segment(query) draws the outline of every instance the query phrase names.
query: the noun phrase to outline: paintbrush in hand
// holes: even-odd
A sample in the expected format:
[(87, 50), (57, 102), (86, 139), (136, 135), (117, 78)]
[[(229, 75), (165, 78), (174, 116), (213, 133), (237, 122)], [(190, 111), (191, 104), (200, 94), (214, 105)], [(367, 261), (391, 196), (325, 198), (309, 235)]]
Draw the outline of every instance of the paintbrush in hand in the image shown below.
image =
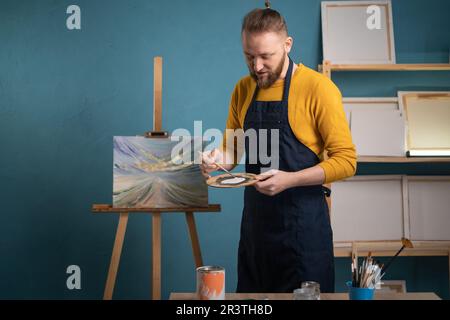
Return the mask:
[[(234, 178), (239, 178), (239, 177), (233, 174), (222, 166), (213, 160), (209, 159), (210, 163), (211, 162), (210, 164), (214, 164), (215, 165), (228, 174)], [(203, 160), (203, 152), (202, 154), (199, 150), (200, 155), (201, 154)]]
[(212, 162), (216, 165), (222, 170), (234, 178), (239, 178), (239, 177), (233, 174), (229, 171), (219, 164), (215, 162)]

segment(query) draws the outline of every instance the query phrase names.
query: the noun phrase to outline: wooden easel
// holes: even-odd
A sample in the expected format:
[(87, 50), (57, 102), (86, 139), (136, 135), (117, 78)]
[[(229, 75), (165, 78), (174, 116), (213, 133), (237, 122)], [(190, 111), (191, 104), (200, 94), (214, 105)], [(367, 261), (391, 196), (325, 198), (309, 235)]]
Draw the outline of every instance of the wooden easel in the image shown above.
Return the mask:
[[(220, 212), (221, 208), (219, 204), (212, 204), (206, 207), (156, 208), (117, 208), (107, 204), (94, 204), (91, 210), (95, 213), (119, 213), (120, 215), (114, 243), (104, 294), (103, 299), (108, 300), (112, 299), (118, 269), (129, 215), (131, 213), (148, 213), (152, 214), (152, 298), (155, 300), (161, 300), (161, 213), (178, 212), (185, 212), (196, 267), (201, 267), (203, 263), (195, 221), (194, 212)], [(168, 137), (168, 133), (162, 130), (162, 57), (154, 57), (154, 98), (153, 125), (154, 131), (146, 132), (145, 136), (151, 138), (161, 138)]]

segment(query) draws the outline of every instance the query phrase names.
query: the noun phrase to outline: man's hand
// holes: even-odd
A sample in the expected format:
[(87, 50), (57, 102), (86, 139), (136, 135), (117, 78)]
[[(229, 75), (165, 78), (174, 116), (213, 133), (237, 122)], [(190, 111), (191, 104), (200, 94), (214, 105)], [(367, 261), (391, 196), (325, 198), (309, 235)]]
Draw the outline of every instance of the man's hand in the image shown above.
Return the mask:
[(261, 174), (256, 177), (259, 181), (254, 185), (257, 190), (262, 193), (271, 196), (273, 196), (291, 187), (295, 186), (296, 177), (294, 172), (287, 172), (273, 169)]
[(202, 163), (200, 166), (202, 173), (205, 178), (209, 178), (210, 177), (210, 173), (219, 170), (219, 167), (214, 163), (218, 163), (222, 162), (222, 154), (220, 150), (218, 149), (214, 149), (210, 151), (206, 151), (202, 153)]

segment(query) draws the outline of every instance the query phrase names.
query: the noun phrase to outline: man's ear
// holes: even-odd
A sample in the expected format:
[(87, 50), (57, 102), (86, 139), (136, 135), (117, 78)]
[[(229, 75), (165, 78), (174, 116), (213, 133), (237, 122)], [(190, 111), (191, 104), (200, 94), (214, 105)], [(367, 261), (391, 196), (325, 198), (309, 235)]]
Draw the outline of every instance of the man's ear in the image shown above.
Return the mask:
[(291, 37), (287, 37), (284, 44), (285, 49), (286, 53), (289, 53), (291, 51), (293, 43), (293, 38)]

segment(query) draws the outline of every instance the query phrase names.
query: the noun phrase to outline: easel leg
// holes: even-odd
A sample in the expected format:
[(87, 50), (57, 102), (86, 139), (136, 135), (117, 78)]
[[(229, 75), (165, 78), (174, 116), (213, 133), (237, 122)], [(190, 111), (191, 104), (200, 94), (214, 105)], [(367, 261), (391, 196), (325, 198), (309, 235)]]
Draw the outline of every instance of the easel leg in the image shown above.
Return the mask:
[(186, 218), (189, 230), (189, 232), (191, 240), (193, 253), (196, 266), (197, 267), (199, 267), (203, 265), (203, 263), (201, 253), (198, 236), (196, 228), (195, 219), (193, 213), (194, 212), (186, 212)]
[(152, 299), (157, 300), (161, 300), (161, 213), (152, 213), (152, 255), (153, 259), (152, 264), (153, 264), (152, 271)]
[(123, 243), (128, 220), (128, 213), (120, 213), (119, 221), (116, 233), (112, 255), (105, 288), (103, 300), (111, 300), (112, 298), (119, 264), (120, 260)]

